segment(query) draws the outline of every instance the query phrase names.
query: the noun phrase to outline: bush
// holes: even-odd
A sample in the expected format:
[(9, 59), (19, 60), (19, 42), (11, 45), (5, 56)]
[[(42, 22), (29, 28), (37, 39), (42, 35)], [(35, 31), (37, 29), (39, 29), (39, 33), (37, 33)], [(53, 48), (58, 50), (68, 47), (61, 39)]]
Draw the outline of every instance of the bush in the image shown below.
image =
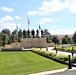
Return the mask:
[(60, 55), (62, 54), (58, 55), (55, 53), (42, 50), (38, 49), (34, 49), (36, 48), (32, 49), (32, 51), (41, 55), (46, 57), (59, 60), (68, 61), (68, 56), (66, 55)]
[(76, 57), (75, 55), (72, 59), (72, 62), (75, 63), (76, 63)]
[(58, 57), (60, 59), (66, 61), (68, 61), (68, 57), (69, 56), (60, 54)]

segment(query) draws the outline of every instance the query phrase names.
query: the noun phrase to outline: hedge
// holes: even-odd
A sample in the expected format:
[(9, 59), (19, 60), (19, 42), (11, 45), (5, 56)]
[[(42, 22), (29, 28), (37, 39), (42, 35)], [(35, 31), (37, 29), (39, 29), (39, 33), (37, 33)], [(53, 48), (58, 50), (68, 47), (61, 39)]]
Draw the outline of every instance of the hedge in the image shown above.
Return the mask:
[[(59, 54), (61, 55), (59, 55), (55, 53), (42, 50), (38, 49), (39, 48), (35, 49), (37, 48), (32, 48), (32, 50), (31, 51), (38, 54), (48, 58), (58, 62), (64, 64), (68, 65), (69, 61), (68, 63), (68, 55)], [(71, 58), (72, 66), (76, 67), (76, 56), (74, 56)]]
[(53, 52), (50, 52), (38, 49), (34, 48), (32, 48), (32, 51), (43, 56), (54, 59), (59, 60), (68, 61), (68, 56), (66, 55), (60, 55), (62, 54), (59, 55)]

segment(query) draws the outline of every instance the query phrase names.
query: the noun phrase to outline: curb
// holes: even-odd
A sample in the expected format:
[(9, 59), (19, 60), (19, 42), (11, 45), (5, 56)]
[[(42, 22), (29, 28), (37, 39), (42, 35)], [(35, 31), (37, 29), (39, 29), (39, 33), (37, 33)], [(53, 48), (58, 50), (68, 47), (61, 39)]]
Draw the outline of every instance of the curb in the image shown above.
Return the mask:
[(74, 70), (76, 70), (76, 68), (73, 67), (73, 69), (69, 69), (65, 68), (56, 70), (48, 71), (37, 73), (31, 74), (27, 74), (30, 75), (45, 75), (57, 73), (62, 72)]

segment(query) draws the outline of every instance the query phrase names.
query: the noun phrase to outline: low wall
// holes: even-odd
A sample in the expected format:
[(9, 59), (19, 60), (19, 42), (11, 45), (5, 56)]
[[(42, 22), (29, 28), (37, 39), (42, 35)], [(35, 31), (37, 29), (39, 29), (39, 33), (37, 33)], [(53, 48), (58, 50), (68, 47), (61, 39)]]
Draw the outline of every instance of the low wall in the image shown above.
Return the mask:
[(47, 43), (47, 46), (50, 47), (54, 47), (55, 44), (53, 43)]
[(47, 43), (46, 38), (21, 38), (21, 42), (19, 43), (14, 43), (7, 45), (5, 45), (6, 50), (7, 49), (11, 49), (12, 48), (13, 49), (18, 48), (16, 49), (21, 48), (42, 48), (53, 47), (54, 45), (54, 43)]
[(11, 44), (5, 45), (5, 48), (9, 48), (7, 49), (14, 48), (21, 48), (21, 47), (20, 43), (13, 43)]
[(21, 47), (26, 48), (33, 48), (31, 47), (40, 48), (38, 47), (42, 48), (46, 48), (47, 46), (46, 38), (21, 38)]

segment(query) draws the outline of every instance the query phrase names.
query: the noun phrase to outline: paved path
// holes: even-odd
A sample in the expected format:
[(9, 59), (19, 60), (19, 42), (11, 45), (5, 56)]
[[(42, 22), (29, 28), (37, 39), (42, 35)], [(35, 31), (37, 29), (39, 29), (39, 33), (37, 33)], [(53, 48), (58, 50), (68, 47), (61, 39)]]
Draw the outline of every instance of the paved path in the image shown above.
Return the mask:
[(76, 70), (69, 70), (71, 71), (66, 71), (58, 73), (52, 74), (46, 74), (49, 75), (76, 75)]
[[(70, 55), (73, 55), (71, 53), (62, 51), (57, 51), (58, 54)], [(54, 48), (52, 47), (48, 47), (48, 51), (51, 52), (57, 53), (56, 52), (56, 50), (51, 50)], [(76, 55), (75, 53), (74, 55)]]
[(58, 69), (58, 70), (47, 71), (38, 73), (30, 74), (28, 75), (76, 75), (76, 68), (70, 69), (70, 70), (66, 68), (62, 69)]

